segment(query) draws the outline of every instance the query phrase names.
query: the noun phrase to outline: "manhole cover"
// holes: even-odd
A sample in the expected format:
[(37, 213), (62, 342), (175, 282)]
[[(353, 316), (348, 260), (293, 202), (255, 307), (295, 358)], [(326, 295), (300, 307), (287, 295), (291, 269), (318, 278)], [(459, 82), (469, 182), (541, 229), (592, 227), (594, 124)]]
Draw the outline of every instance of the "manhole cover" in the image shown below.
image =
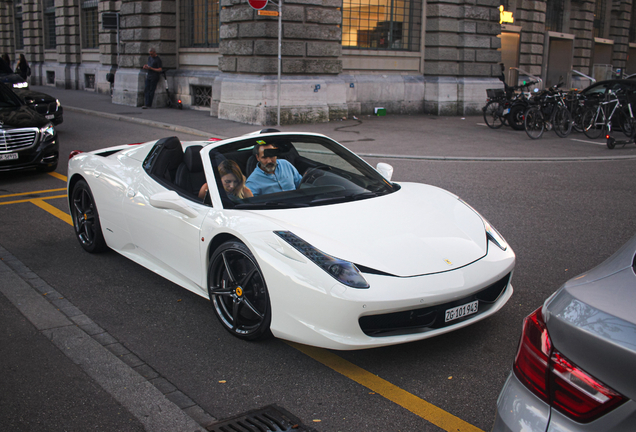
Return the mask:
[(263, 408), (250, 411), (232, 418), (215, 424), (208, 427), (207, 430), (211, 432), (314, 432), (317, 430), (302, 425), (299, 419), (284, 409), (275, 405), (270, 405)]

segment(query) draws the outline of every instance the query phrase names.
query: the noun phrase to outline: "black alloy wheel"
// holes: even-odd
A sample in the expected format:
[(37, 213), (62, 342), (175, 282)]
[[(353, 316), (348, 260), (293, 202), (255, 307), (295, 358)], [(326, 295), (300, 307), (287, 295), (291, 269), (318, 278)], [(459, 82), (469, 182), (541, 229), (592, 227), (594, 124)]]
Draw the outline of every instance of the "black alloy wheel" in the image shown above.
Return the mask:
[(79, 180), (73, 187), (71, 199), (71, 210), (73, 223), (76, 235), (83, 249), (90, 253), (97, 253), (105, 251), (107, 248), (100, 225), (99, 216), (92, 192), (85, 180)]
[(263, 275), (253, 255), (243, 243), (236, 241), (228, 241), (220, 246), (214, 253), (210, 261), (208, 272), (208, 290), (211, 302), (217, 317), (226, 330), (238, 338), (245, 340), (255, 340), (270, 336), (271, 309), (268, 292)]

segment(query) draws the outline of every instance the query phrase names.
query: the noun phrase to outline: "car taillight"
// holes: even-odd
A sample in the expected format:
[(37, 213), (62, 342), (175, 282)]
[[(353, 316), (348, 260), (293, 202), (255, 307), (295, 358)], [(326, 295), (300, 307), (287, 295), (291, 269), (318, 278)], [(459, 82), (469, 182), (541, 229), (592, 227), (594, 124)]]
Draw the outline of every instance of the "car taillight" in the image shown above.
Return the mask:
[(83, 151), (75, 150), (74, 150), (69, 153), (69, 160), (73, 158), (75, 156), (81, 153), (83, 153)]
[(516, 376), (525, 386), (546, 403), (577, 422), (588, 423), (598, 418), (625, 402), (626, 398), (590, 375), (577, 366), (555, 349), (552, 345), (542, 313), (542, 308), (539, 308), (525, 319), (520, 343), (513, 369)]

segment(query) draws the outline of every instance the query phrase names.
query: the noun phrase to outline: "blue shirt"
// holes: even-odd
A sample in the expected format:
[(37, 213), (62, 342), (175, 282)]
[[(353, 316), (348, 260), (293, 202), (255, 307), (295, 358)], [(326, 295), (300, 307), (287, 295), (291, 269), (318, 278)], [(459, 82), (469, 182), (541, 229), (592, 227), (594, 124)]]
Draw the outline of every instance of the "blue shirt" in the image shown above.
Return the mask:
[(258, 165), (246, 181), (246, 185), (252, 192), (254, 196), (279, 192), (293, 190), (297, 188), (301, 181), (302, 177), (291, 163), (284, 159), (278, 159), (274, 174), (266, 174)]

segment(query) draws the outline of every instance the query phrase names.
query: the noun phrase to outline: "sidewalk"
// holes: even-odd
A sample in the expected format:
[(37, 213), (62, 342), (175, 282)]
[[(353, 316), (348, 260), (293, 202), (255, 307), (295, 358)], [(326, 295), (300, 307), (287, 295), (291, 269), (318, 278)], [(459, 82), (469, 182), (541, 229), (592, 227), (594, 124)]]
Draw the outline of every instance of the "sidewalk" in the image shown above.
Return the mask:
[(320, 133), (335, 139), (363, 157), (441, 160), (499, 161), (525, 161), (596, 160), (630, 158), (636, 157), (636, 146), (630, 145), (610, 151), (605, 145), (605, 139), (590, 140), (583, 134), (574, 132), (567, 138), (560, 138), (552, 131), (544, 133), (542, 139), (532, 140), (522, 131), (515, 131), (506, 126), (496, 130), (486, 127), (482, 116), (462, 117), (449, 117), (425, 115), (390, 115), (380, 117), (369, 115), (317, 124), (271, 126), (250, 125), (211, 117), (208, 110), (164, 108), (148, 109), (113, 104), (109, 95), (77, 90), (67, 90), (46, 86), (32, 86), (33, 90), (44, 92), (59, 99), (66, 113), (79, 112), (166, 129), (166, 136), (171, 132), (192, 134), (206, 139), (211, 137), (226, 138), (273, 127), (282, 131), (300, 131)]
[(204, 432), (215, 420), (130, 352), (6, 250), (0, 246), (0, 324), (3, 330), (0, 334), (0, 411), (2, 430), (35, 432), (96, 430), (101, 431)]

